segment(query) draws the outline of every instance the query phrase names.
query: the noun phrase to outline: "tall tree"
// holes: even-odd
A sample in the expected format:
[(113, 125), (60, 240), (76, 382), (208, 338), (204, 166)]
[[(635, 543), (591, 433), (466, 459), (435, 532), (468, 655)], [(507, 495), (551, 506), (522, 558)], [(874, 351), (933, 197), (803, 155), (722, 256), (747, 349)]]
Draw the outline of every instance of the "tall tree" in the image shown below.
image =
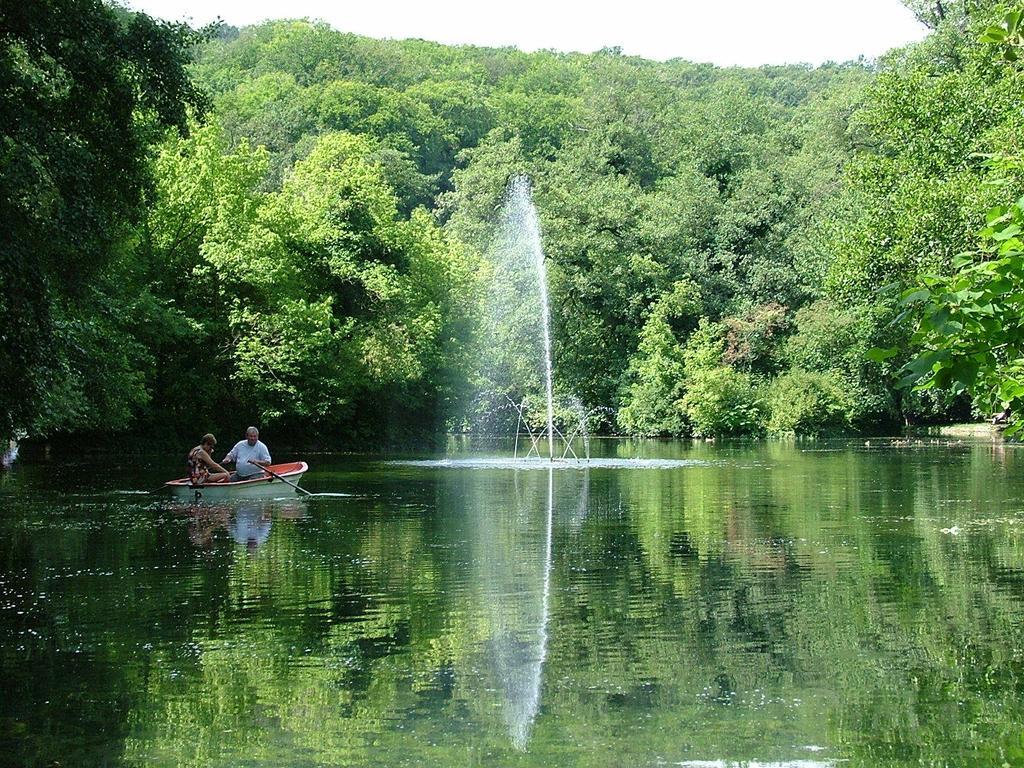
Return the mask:
[[(104, 273), (126, 249), (139, 218), (148, 180), (147, 147), (168, 128), (184, 129), (188, 109), (203, 110), (203, 100), (188, 78), (186, 67), (195, 33), (186, 26), (167, 24), (93, 0), (38, 0), (28, 3), (3, 2), (0, 12), (0, 178), (0, 344), (0, 436), (46, 424), (54, 427), (101, 426), (109, 417), (117, 421), (126, 416), (121, 409), (106, 412), (103, 395), (118, 344), (108, 339), (122, 310), (105, 289)], [(130, 363), (117, 383), (138, 398), (144, 397)], [(89, 355), (89, 343), (101, 344), (107, 354)], [(106, 405), (124, 402), (120, 395)]]
[[(1024, 124), (1016, 99), (1002, 104), (1002, 123), (990, 138), (985, 186), (1003, 202), (987, 211), (985, 226), (978, 233), (978, 248), (959, 255), (948, 274), (921, 276), (919, 284), (904, 292), (904, 301), (918, 321), (912, 341), (917, 345), (917, 355), (905, 366), (905, 383), (917, 383), (919, 389), (938, 388), (969, 392), (979, 410), (1013, 412), (1016, 419), (1009, 432), (1016, 433), (1024, 424), (1019, 417), (1024, 408), (1024, 325), (1021, 320), (1024, 303), (1024, 196), (1020, 196), (1024, 178), (1024, 151), (1019, 138)], [(1024, 3), (1018, 3), (982, 32), (981, 41), (994, 47), (988, 55), (1005, 60), (999, 76), (992, 78), (1010, 93), (1019, 94), (1024, 75), (1020, 62), (1024, 47)], [(889, 356), (893, 350), (874, 350), (877, 357)]]

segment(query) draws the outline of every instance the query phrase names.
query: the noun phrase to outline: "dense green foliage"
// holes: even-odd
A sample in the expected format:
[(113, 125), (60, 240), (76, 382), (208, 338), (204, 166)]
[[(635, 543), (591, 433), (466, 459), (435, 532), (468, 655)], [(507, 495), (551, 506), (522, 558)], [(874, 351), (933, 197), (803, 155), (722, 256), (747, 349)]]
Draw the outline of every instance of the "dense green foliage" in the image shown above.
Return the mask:
[[(988, 211), (984, 228), (979, 231), (979, 247), (958, 256), (949, 273), (924, 275), (921, 284), (905, 291), (903, 301), (918, 322), (913, 341), (924, 350), (906, 365), (906, 382), (918, 383), (918, 390), (945, 389), (969, 392), (982, 409), (990, 413), (1003, 409), (1003, 417), (1017, 413), (1009, 432), (1016, 433), (1024, 423), (1018, 419), (1024, 403), (1024, 368), (1020, 359), (1024, 351), (1024, 327), (1021, 322), (1024, 297), (1024, 197), (1020, 197), (1024, 173), (1024, 149), (1021, 145), (1022, 120), (1019, 107), (1008, 100), (994, 103), (1000, 109), (997, 129), (987, 138), (984, 191), (1000, 203)], [(983, 31), (981, 41), (1000, 50), (1007, 66), (996, 69), (992, 81), (1019, 94), (1024, 78), (1019, 62), (1024, 42), (1021, 35), (1024, 5), (1018, 5)], [(892, 350), (877, 350), (877, 357), (888, 357)]]
[(135, 327), (151, 300), (134, 278), (138, 266), (132, 257), (148, 184), (147, 148), (170, 128), (185, 129), (187, 109), (201, 110), (203, 103), (186, 70), (188, 49), (197, 35), (186, 26), (158, 23), (145, 16), (116, 11), (95, 0), (41, 0), (29, 3), (3, 3), (0, 16), (0, 262), (0, 439), (17, 430), (37, 433), (63, 429), (124, 428), (149, 398), (144, 382), (153, 365), (147, 330)]
[[(322, 135), (278, 191), (260, 191), (269, 155), (245, 142), (230, 150), (218, 125), (214, 122), (166, 145), (158, 158), (158, 199), (147, 229), (147, 244), (171, 270), (153, 276), (176, 307), (176, 319), (187, 333), (159, 352), (164, 363), (161, 400), (184, 407), (175, 418), (193, 422), (199, 416), (217, 424), (214, 408), (240, 402), (267, 421), (327, 434), (353, 425), (357, 408), (367, 428), (388, 420), (386, 409), (402, 399), (418, 405), (392, 421), (422, 417), (425, 405), (454, 396), (465, 377), (467, 348), (458, 341), (469, 337), (472, 260), (463, 248), (446, 237), (422, 210), (407, 218), (399, 216), (396, 199), (373, 157), (379, 146), (367, 138), (341, 132)], [(190, 392), (208, 396), (196, 413)]]
[[(753, 389), (781, 370), (791, 313), (818, 290), (817, 278), (799, 266), (808, 259), (805, 230), (820, 202), (834, 194), (843, 158), (853, 151), (845, 124), (872, 72), (861, 65), (724, 70), (677, 61), (662, 64), (625, 57), (612, 49), (589, 55), (446, 47), (418, 41), (374, 42), (304, 22), (282, 22), (230, 33), (205, 48), (195, 69), (199, 82), (211, 92), (228, 147), (265, 145), (270, 162), (261, 190), (276, 195), (324, 135), (341, 130), (367, 139), (384, 180), (397, 196), (400, 217), (426, 204), (452, 240), (479, 254), (486, 255), (494, 243), (496, 212), (511, 176), (529, 173), (542, 221), (552, 297), (557, 391), (580, 398), (585, 408), (618, 415), (619, 427), (640, 434), (686, 434), (696, 427), (683, 401), (687, 381), (718, 381), (682, 370), (683, 347), (703, 316), (728, 327), (725, 357), (708, 368), (729, 367)], [(491, 362), (470, 351), (453, 370), (474, 381)], [(280, 404), (274, 414), (290, 422), (301, 414)], [(741, 418), (743, 432), (759, 432), (762, 421)], [(444, 415), (458, 428), (461, 410), (449, 408)], [(464, 352), (473, 348), (472, 337), (458, 339)], [(499, 358), (512, 359), (501, 349), (483, 349)], [(424, 370), (424, 381), (436, 388), (436, 376)]]
[[(983, 156), (1016, 154), (1020, 131), (1017, 19), (993, 2), (910, 3), (934, 32), (923, 42), (891, 53), (878, 63), (742, 70), (626, 57), (613, 48), (588, 55), (443, 46), (422, 41), (373, 41), (302, 20), (231, 29), (193, 48), (194, 33), (97, 4), (35, 3), (5, 25), (2, 75), (10, 93), (3, 159), (4, 236), (1, 433), (156, 426), (191, 432), (252, 422), (337, 443), (354, 436), (413, 437), (464, 427), (473, 389), (485, 386), (492, 404), (524, 389), (494, 382), (494, 360), (515, 360), (515, 335), (498, 344), (480, 335), (498, 208), (511, 176), (529, 174), (540, 214), (550, 282), (557, 395), (600, 417), (594, 426), (645, 435), (807, 433), (967, 415), (968, 397), (899, 389), (915, 343), (939, 352), (952, 327), (945, 316), (916, 334), (898, 299), (925, 272), (943, 286), (958, 254), (971, 250), (988, 208), (1004, 249), (1013, 245), (1015, 164), (1003, 162), (995, 185)], [(1017, 398), (1003, 370), (973, 388), (979, 410)], [(997, 319), (963, 342), (976, 358)], [(936, 379), (940, 385), (974, 370), (976, 360)], [(996, 339), (993, 361), (1017, 359)], [(213, 114), (203, 119), (198, 88), (208, 96)], [(87, 19), (100, 30), (86, 46)]]

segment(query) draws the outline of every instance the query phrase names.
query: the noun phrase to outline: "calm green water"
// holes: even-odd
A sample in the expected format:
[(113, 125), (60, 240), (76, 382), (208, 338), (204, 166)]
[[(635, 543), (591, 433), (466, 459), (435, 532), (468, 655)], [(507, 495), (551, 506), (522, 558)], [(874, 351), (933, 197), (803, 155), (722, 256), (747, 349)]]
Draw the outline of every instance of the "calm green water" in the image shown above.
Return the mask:
[(1024, 756), (1024, 448), (983, 444), (871, 448), (855, 442), (727, 447), (601, 442), (605, 456), (691, 460), (673, 467), (558, 469), (405, 465), (330, 455), (310, 455), (309, 489), (352, 496), (211, 506), (178, 505), (143, 491), (178, 473), (179, 457), (150, 457), (139, 468), (112, 472), (109, 459), (69, 465), (23, 462), (0, 482), (0, 763), (35, 766), (692, 766), (1019, 766)]

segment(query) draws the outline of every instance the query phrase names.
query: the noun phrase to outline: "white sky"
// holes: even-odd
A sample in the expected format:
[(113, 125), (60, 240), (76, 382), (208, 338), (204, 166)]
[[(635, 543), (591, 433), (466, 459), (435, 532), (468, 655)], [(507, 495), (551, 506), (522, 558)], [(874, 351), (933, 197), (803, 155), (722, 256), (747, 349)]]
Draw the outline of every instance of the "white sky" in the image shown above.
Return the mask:
[(661, 60), (678, 57), (697, 62), (746, 66), (800, 62), (813, 64), (854, 59), (861, 55), (873, 58), (894, 47), (922, 38), (927, 32), (899, 0), (679, 0), (621, 0), (613, 3), (602, 0), (523, 0), (501, 4), (467, 0), (292, 0), (274, 3), (269, 0), (126, 0), (128, 6), (162, 18), (204, 24), (218, 17), (240, 27), (268, 19), (305, 18), (324, 20), (337, 30), (379, 38), (421, 38), (445, 43), (516, 47), (528, 51), (548, 48), (564, 51), (591, 52), (603, 47), (620, 46), (625, 53)]

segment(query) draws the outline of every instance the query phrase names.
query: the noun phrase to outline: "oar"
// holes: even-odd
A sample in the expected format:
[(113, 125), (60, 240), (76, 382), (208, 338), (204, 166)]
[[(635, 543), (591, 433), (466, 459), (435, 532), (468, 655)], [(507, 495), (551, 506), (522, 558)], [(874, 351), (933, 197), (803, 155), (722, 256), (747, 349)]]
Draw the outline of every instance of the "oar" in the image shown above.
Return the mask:
[(314, 494), (306, 490), (265, 466), (257, 464), (256, 462), (250, 460), (248, 463), (259, 467), (274, 477), (291, 486), (297, 490), (309, 496), (313, 496)]

